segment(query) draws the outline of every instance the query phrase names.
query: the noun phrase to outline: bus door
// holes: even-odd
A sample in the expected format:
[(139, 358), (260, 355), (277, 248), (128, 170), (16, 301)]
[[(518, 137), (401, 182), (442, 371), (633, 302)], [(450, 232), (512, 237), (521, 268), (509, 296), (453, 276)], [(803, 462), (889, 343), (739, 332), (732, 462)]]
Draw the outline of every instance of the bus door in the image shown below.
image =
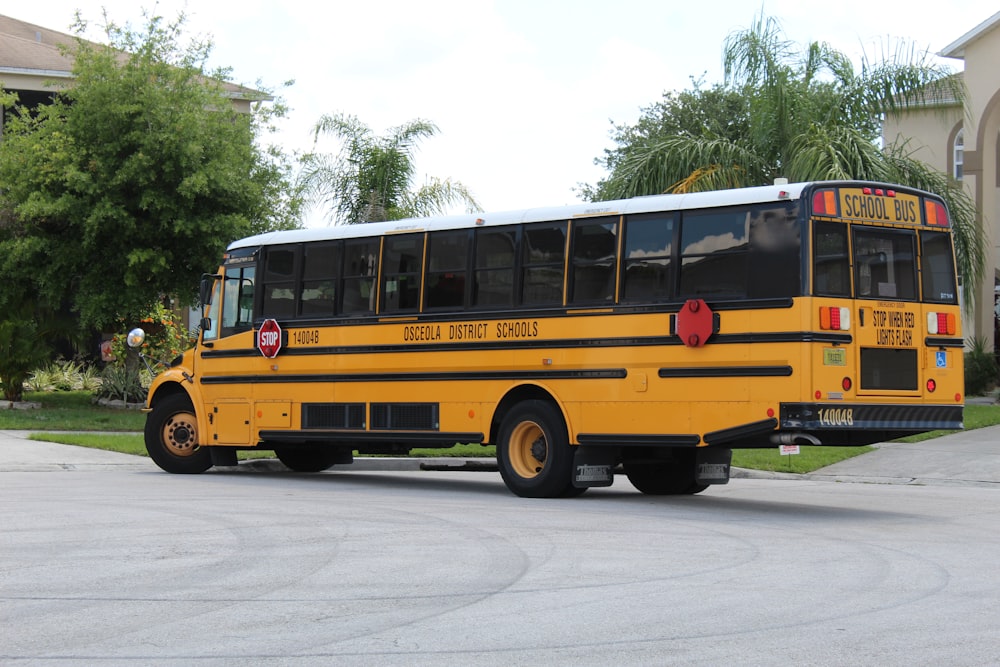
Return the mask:
[(251, 431), (250, 422), (251, 405), (246, 382), (227, 382), (226, 380), (246, 373), (246, 357), (238, 354), (239, 349), (253, 349), (254, 296), (256, 271), (255, 257), (251, 256), (230, 258), (209, 292), (213, 296), (206, 308), (201, 337), (202, 343), (195, 358), (195, 373), (202, 391), (207, 439), (207, 444), (250, 444)]

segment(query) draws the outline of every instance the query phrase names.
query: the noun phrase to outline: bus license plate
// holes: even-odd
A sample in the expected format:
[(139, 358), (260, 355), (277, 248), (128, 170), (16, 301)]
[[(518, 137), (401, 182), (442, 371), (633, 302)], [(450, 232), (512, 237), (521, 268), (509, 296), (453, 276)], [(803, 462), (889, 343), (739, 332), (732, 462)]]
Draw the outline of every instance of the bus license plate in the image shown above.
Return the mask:
[(826, 366), (846, 366), (846, 350), (842, 348), (824, 348), (823, 364)]

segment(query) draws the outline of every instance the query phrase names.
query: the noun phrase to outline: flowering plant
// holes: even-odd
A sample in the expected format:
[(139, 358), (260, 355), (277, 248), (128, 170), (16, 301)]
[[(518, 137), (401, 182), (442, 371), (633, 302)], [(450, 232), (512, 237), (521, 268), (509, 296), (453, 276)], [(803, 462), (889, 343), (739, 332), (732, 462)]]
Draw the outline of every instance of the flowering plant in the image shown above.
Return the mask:
[[(176, 320), (176, 315), (161, 303), (156, 303), (140, 320), (139, 325), (146, 333), (145, 339), (138, 350), (152, 360), (168, 362), (192, 346), (191, 340), (187, 331), (181, 323)], [(126, 341), (129, 327), (125, 322), (121, 322), (121, 330), (111, 338), (111, 348), (116, 364), (125, 363), (129, 350)]]

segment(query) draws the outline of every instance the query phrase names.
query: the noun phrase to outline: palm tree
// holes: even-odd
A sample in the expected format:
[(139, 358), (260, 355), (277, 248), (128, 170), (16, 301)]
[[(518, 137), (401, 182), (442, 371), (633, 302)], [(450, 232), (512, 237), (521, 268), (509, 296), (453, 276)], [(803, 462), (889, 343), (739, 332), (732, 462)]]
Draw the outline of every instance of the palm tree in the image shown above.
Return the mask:
[(332, 135), (342, 141), (341, 152), (336, 155), (314, 153), (304, 156), (301, 183), (308, 197), (315, 203), (327, 208), (330, 220), (338, 224), (349, 224), (427, 216), (446, 213), (451, 205), (464, 203), (470, 212), (480, 209), (479, 205), (466, 187), (457, 181), (433, 178), (414, 191), (412, 185), (416, 172), (413, 154), (418, 142), (437, 133), (437, 127), (429, 121), (417, 119), (391, 129), (388, 135), (380, 137), (356, 117), (342, 114), (323, 115), (314, 128), (315, 143), (323, 135)]
[(736, 136), (712, 132), (684, 132), (660, 137), (625, 151), (601, 189), (602, 196), (613, 198), (668, 192), (689, 192), (767, 184), (782, 176), (794, 181), (856, 179), (890, 182), (930, 190), (944, 196), (950, 208), (955, 233), (958, 267), (972, 297), (984, 271), (986, 242), (975, 206), (958, 183), (911, 157), (905, 146), (879, 147), (882, 115), (922, 103), (926, 90), (945, 92), (960, 103), (966, 98), (962, 80), (929, 60), (929, 55), (902, 46), (875, 63), (865, 57), (858, 72), (845, 54), (825, 44), (812, 42), (802, 51), (784, 37), (777, 20), (759, 16), (750, 28), (730, 35), (724, 46), (725, 87), (744, 97), (747, 114), (746, 131)]

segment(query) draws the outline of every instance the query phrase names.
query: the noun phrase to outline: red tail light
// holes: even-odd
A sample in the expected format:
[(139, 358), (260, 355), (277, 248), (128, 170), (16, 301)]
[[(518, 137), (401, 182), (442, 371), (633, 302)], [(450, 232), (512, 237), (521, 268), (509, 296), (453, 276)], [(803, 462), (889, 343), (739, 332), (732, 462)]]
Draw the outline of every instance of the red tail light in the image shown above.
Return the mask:
[(850, 310), (845, 307), (834, 307), (824, 306), (820, 308), (820, 328), (824, 330), (840, 330), (845, 331), (850, 330)]
[(935, 335), (955, 335), (957, 331), (957, 321), (956, 316), (952, 313), (931, 312), (927, 314), (927, 326), (928, 334)]

